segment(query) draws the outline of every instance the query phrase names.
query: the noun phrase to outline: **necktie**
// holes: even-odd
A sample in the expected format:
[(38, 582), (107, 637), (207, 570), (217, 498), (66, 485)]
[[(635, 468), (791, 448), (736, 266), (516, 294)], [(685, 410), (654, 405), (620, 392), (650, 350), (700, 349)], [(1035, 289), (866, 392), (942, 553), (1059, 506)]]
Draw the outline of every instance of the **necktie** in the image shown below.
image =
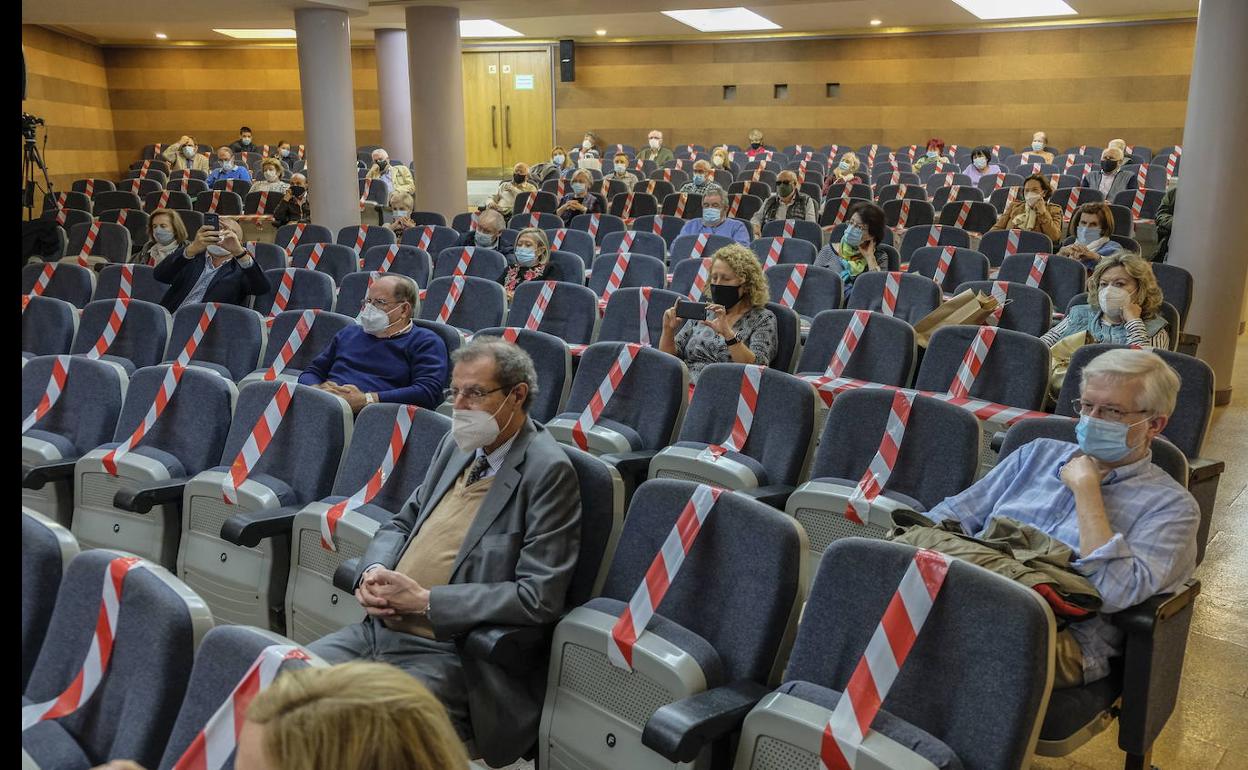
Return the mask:
[(485, 474), (489, 467), (488, 458), (482, 454), (474, 463), (466, 481), (466, 486), (472, 485), (481, 479)]

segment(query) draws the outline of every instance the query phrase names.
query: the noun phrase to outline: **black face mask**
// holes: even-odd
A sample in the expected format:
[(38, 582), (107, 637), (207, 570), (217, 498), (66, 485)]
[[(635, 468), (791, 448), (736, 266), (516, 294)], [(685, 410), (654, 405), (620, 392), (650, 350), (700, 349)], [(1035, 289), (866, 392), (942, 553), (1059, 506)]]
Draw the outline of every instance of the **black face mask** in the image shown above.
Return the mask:
[(1102, 159), (1101, 164), (1102, 170), (1106, 173), (1112, 173), (1118, 166), (1118, 161), (1111, 159)]
[(289, 189), (292, 195), (297, 198), (303, 196), (306, 192), (306, 187), (297, 185), (291, 185)]
[(794, 187), (792, 183), (784, 182), (779, 182), (777, 188), (781, 197), (787, 197), (793, 193)]
[(518, 185), (524, 183), (527, 178), (527, 175), (519, 174), (513, 174), (513, 182)]
[(713, 302), (722, 306), (726, 309), (730, 309), (736, 305), (741, 300), (741, 287), (716, 284), (711, 284), (711, 297)]
[(750, 145), (751, 149), (757, 150), (761, 147), (761, 143), (756, 142), (752, 142)]
[(379, 170), (385, 170), (389, 164), (389, 160), (377, 160), (376, 164)]

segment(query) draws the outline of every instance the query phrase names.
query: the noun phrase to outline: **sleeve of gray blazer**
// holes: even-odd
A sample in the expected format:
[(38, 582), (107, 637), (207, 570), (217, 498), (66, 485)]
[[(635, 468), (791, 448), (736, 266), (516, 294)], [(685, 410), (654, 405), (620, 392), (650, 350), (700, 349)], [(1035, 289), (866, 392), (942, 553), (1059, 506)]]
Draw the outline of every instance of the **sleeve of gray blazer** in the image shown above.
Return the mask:
[(581, 504), (576, 472), (560, 451), (558, 460), (527, 472), (521, 483), (526, 500), (524, 541), (515, 568), (515, 580), (495, 583), (460, 583), (431, 588), (431, 610), (429, 618), (438, 639), (447, 639), (464, 633), (481, 624), (536, 625), (556, 621), (562, 611), (568, 587), (579, 557)]

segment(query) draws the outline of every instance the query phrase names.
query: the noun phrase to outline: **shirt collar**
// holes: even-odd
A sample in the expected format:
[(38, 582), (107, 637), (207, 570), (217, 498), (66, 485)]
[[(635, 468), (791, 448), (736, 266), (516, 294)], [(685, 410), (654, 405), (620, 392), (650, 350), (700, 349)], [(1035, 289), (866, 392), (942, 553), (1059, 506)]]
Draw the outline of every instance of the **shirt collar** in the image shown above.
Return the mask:
[[(1129, 464), (1113, 468), (1105, 477), (1102, 482), (1102, 486), (1130, 479), (1141, 475), (1150, 468), (1152, 461), (1151, 448), (1142, 458)], [(1080, 451), (1077, 445), (1074, 445), (1066, 457), (1058, 466), (1055, 472), (1057, 477), (1061, 479), (1061, 469), (1073, 456), (1076, 452)]]
[(474, 458), (474, 462), (484, 456), (490, 468), (491, 474), (497, 473), (501, 467), (507, 455), (519, 434), (519, 430), (513, 436), (487, 455), (484, 451), (484, 448), (479, 448), (475, 451)]

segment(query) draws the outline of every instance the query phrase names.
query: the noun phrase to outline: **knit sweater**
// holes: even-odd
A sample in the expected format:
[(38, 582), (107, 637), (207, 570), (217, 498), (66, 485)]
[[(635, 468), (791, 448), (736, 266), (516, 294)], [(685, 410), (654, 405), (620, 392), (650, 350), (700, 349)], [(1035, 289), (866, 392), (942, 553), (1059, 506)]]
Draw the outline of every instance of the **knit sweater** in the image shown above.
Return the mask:
[(448, 353), (444, 343), (435, 333), (414, 325), (409, 331), (390, 338), (379, 338), (366, 332), (359, 325), (351, 325), (338, 332), (328, 346), (303, 370), (298, 379), (299, 384), (313, 385), (328, 381), (341, 385), (353, 384), (364, 392), (376, 392), (379, 401), (412, 404), (432, 410), (443, 401), (442, 392), (448, 381)]

